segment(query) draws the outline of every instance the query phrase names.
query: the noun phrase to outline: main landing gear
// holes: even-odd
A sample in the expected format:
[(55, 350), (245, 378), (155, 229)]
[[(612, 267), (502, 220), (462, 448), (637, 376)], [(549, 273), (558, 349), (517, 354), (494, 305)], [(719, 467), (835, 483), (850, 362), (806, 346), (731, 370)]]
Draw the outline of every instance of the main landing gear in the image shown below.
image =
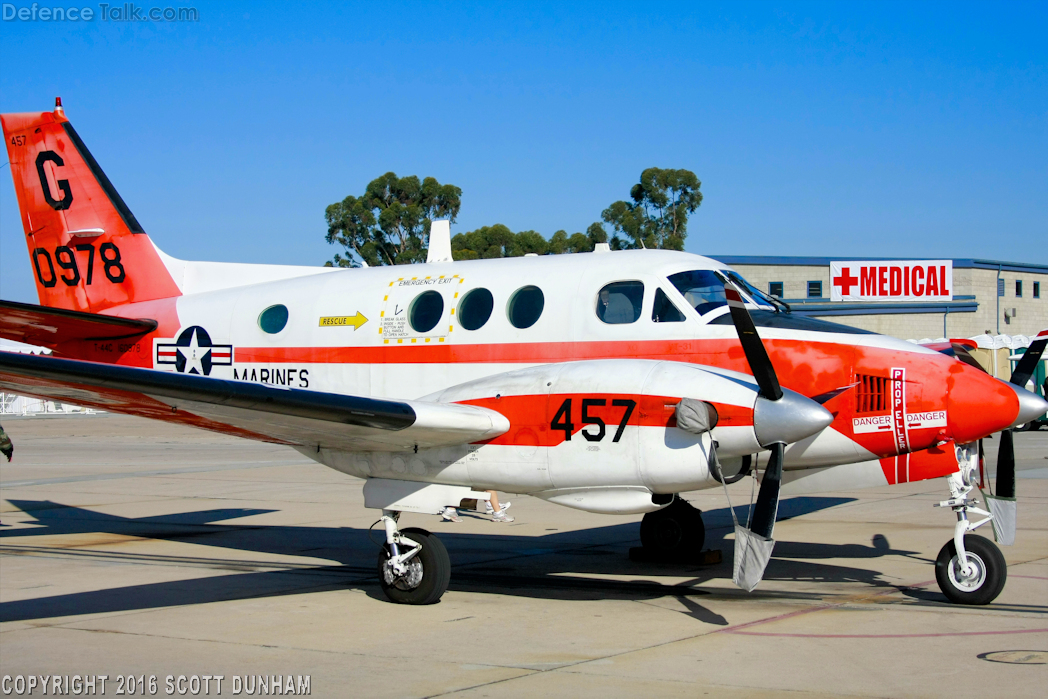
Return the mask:
[[(939, 503), (937, 507), (949, 507), (955, 512), (957, 520), (953, 539), (943, 546), (938, 555), (935, 566), (936, 579), (941, 590), (950, 601), (957, 604), (986, 605), (993, 601), (1003, 589), (1007, 578), (1007, 564), (999, 548), (991, 541), (980, 536), (965, 536), (970, 532), (992, 520), (992, 513), (974, 506), (979, 501), (966, 497), (976, 485), (977, 458), (969, 453), (974, 446), (958, 447), (959, 462), (963, 460), (959, 472), (951, 475), (947, 480), (951, 493), (951, 499)], [(980, 515), (984, 518), (972, 524), (968, 518), (969, 513)]]
[(385, 595), (394, 603), (422, 605), (437, 603), (449, 585), (451, 565), (447, 550), (437, 537), (420, 528), (398, 529), (399, 512), (383, 510), (382, 521), (385, 527), (386, 541), (378, 556), (378, 569), (380, 584)]
[(670, 560), (697, 559), (701, 553), (705, 538), (705, 530), (701, 511), (695, 508), (678, 496), (674, 496), (673, 502), (663, 509), (645, 514), (641, 523), (640, 535), (644, 552), (652, 558)]

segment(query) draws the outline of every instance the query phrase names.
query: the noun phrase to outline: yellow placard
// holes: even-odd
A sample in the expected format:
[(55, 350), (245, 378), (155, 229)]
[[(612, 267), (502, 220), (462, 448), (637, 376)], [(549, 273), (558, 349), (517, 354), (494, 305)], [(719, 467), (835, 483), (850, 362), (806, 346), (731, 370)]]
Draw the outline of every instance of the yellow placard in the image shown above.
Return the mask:
[(341, 316), (319, 317), (319, 327), (340, 327), (351, 326), (356, 330), (369, 320), (362, 314), (358, 312), (353, 316)]

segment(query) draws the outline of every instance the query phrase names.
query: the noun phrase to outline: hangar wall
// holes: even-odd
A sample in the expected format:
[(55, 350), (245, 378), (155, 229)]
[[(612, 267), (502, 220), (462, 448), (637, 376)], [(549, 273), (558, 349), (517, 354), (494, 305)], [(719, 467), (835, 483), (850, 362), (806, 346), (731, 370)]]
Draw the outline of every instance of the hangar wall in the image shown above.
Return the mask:
[[(756, 287), (770, 293), (770, 283), (783, 283), (783, 298), (796, 312), (904, 339), (916, 339), (946, 337), (972, 337), (983, 334), (1033, 335), (1048, 327), (1048, 265), (976, 259), (953, 259), (953, 300), (949, 302), (874, 302), (852, 303), (830, 301), (830, 261), (850, 259), (843, 257), (712, 256), (731, 266)], [(808, 282), (821, 282), (821, 295), (808, 297)], [(849, 258), (854, 259), (896, 261), (904, 258)], [(999, 279), (1003, 281), (1003, 295), (998, 297)], [(1021, 296), (1015, 284), (1021, 281)]]

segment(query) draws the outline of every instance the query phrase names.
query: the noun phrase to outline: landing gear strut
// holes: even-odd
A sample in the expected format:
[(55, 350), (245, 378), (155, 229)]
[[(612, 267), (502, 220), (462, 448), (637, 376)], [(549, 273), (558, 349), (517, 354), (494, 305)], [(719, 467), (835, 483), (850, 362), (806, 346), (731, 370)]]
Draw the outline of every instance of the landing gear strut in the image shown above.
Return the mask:
[(646, 553), (658, 558), (679, 559), (697, 558), (701, 553), (705, 537), (705, 530), (700, 511), (676, 495), (673, 502), (663, 509), (645, 514), (642, 520), (640, 534), (643, 547)]
[(378, 571), (380, 584), (386, 596), (395, 603), (420, 605), (437, 603), (450, 583), (450, 560), (445, 547), (437, 537), (420, 528), (398, 529), (399, 512), (383, 510), (382, 521), (385, 527), (386, 541), (378, 555)]
[[(957, 446), (960, 470), (946, 479), (952, 495), (950, 499), (939, 503), (938, 507), (949, 507), (955, 512), (957, 520), (953, 539), (943, 546), (938, 555), (935, 566), (936, 579), (941, 590), (950, 601), (957, 604), (986, 605), (993, 601), (1003, 589), (1007, 576), (1007, 564), (999, 548), (990, 540), (977, 536), (965, 536), (971, 531), (992, 520), (992, 513), (974, 506), (979, 501), (966, 497), (975, 486), (978, 460), (974, 452), (975, 445)], [(969, 512), (985, 517), (973, 524), (968, 518)]]

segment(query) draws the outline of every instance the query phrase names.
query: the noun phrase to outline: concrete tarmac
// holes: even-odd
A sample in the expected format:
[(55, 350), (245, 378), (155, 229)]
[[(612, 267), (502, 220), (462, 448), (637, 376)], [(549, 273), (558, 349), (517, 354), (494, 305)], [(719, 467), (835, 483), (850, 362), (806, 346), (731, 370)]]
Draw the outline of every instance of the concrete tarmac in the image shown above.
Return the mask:
[[(108, 675), (106, 695), (116, 694), (116, 676), (157, 677), (157, 696), (167, 695), (166, 676), (224, 676), (220, 696), (234, 696), (234, 676), (308, 676), (313, 697), (748, 696), (1046, 696), (1048, 668), (1048, 431), (1017, 434), (1019, 525), (1016, 545), (1002, 548), (1009, 563), (1007, 587), (994, 604), (983, 608), (948, 605), (934, 581), (933, 559), (952, 534), (953, 514), (931, 506), (948, 496), (943, 479), (890, 487), (789, 498), (781, 506), (775, 553), (764, 582), (751, 594), (731, 585), (732, 534), (722, 490), (686, 495), (705, 514), (708, 546), (725, 552), (722, 564), (707, 566), (631, 562), (627, 550), (639, 544), (639, 516), (600, 516), (570, 510), (528, 497), (510, 496), (514, 524), (493, 523), (486, 515), (465, 513), (459, 525), (408, 513), (401, 524), (424, 527), (440, 535), (453, 561), (451, 587), (437, 606), (405, 607), (386, 602), (376, 581), (375, 512), (363, 508), (362, 483), (309, 461), (292, 450), (124, 416), (4, 418), (16, 449), (14, 462), (0, 466), (0, 675)], [(735, 505), (749, 502), (748, 481), (731, 487)], [(987, 441), (991, 464), (997, 440)]]

